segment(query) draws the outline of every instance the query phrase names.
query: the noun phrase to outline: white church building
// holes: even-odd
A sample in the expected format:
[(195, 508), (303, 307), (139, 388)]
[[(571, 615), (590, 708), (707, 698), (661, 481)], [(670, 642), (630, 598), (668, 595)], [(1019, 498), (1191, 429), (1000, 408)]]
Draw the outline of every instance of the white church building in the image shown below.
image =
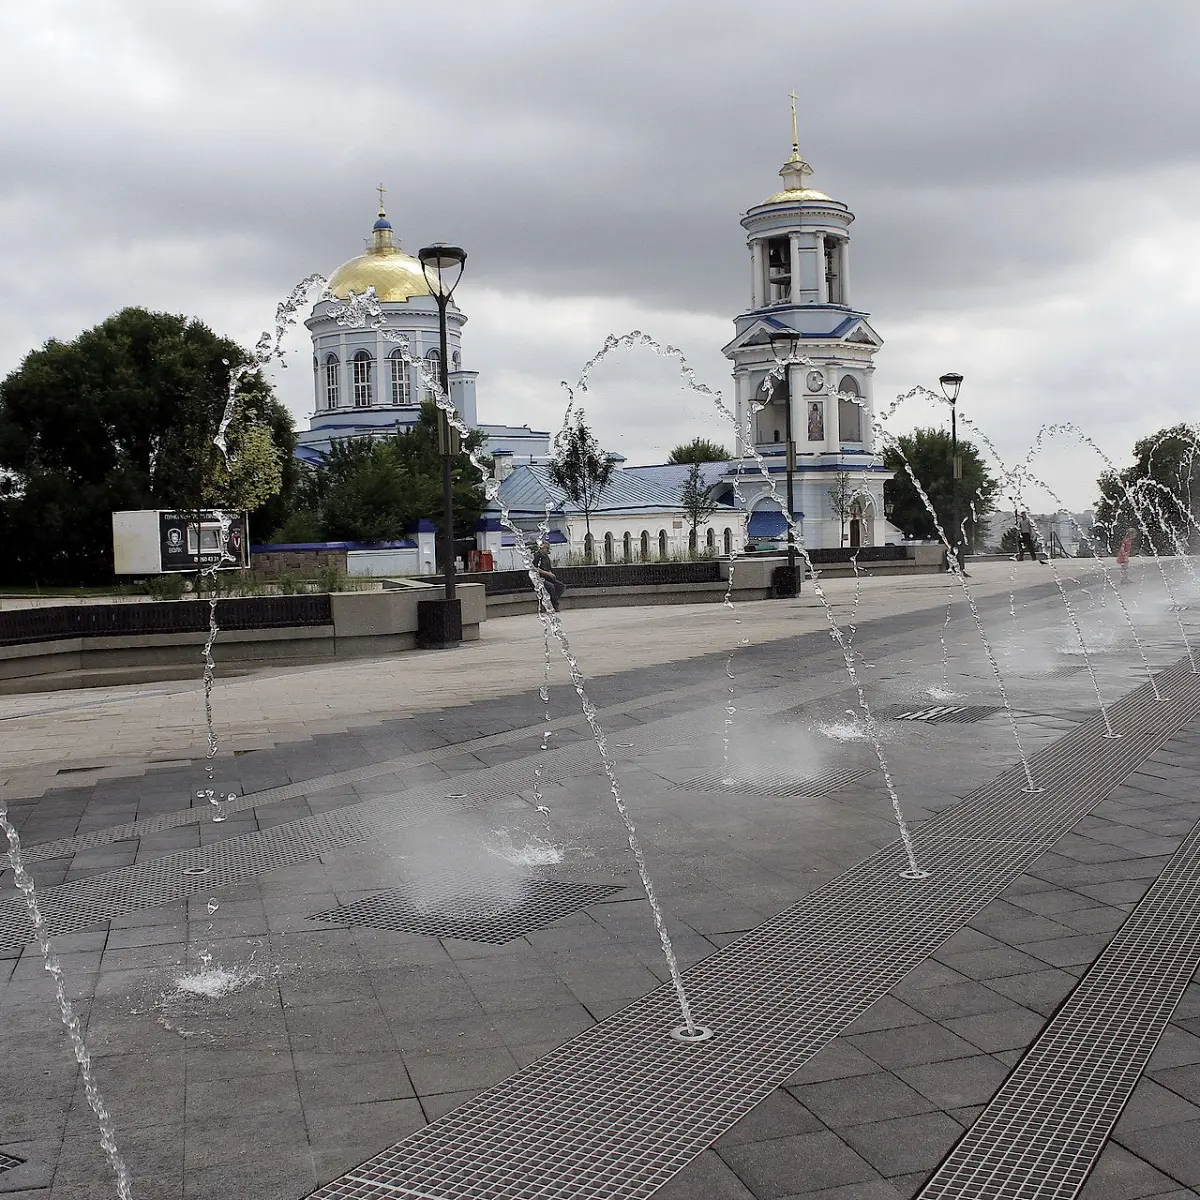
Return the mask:
[[(869, 546), (900, 542), (904, 536), (884, 519), (883, 485), (893, 475), (876, 456), (872, 386), (875, 354), (882, 344), (863, 311), (851, 305), (849, 227), (855, 218), (846, 205), (807, 185), (812, 170), (799, 153), (793, 112), (793, 150), (780, 172), (785, 187), (750, 209), (744, 218), (751, 266), (750, 308), (734, 319), (735, 337), (722, 350), (732, 362), (738, 429), (747, 430), (773, 481), (775, 495), (740, 435), (736, 459), (703, 467), (718, 509), (698, 530), (699, 547), (719, 554), (786, 545), (787, 406), (790, 400), (794, 466), (794, 521), (804, 545), (811, 549)], [(619, 462), (590, 519), (590, 540), (583, 515), (550, 480), (545, 468), (532, 463), (505, 477), (499, 497), (523, 531), (534, 529), (549, 509), (550, 526), (562, 556), (568, 552), (607, 562), (686, 555), (691, 532), (677, 498), (688, 469), (670, 465), (631, 467)], [(772, 333), (794, 335), (796, 360), (788, 368), (788, 387), (779, 378), (767, 389), (768, 377), (779, 365), (771, 344)], [(480, 543), (499, 557), (514, 539), (499, 528), (497, 505), (486, 515)]]
[[(738, 442), (732, 461), (704, 465), (704, 479), (719, 507), (697, 530), (697, 549), (719, 554), (785, 546), (788, 405), (794, 451), (794, 521), (805, 546), (811, 549), (869, 546), (902, 541), (902, 534), (885, 520), (883, 486), (893, 473), (883, 466), (874, 442), (873, 357), (883, 344), (864, 311), (851, 303), (850, 227), (855, 218), (846, 204), (808, 186), (812, 170), (800, 155), (793, 108), (791, 154), (780, 171), (784, 187), (747, 211), (743, 219), (750, 261), (749, 308), (734, 318), (735, 335), (722, 351), (732, 362)], [(452, 301), (447, 312), (450, 395), (466, 423), (487, 435), (483, 451), (496, 459), (501, 501), (527, 537), (549, 516), (557, 558), (571, 553), (616, 562), (687, 555), (691, 532), (678, 496), (688, 469), (670, 465), (630, 467), (617, 454), (611, 481), (590, 515), (590, 538), (583, 513), (549, 480), (550, 434), (523, 426), (479, 424), (476, 405), (477, 372), (465, 369), (462, 345), (466, 316)], [(315, 407), (309, 429), (298, 436), (297, 458), (318, 465), (333, 440), (387, 435), (416, 423), (425, 390), (395, 346), (376, 329), (341, 327), (335, 318), (336, 301), (322, 301), (305, 323), (312, 337)], [(341, 300), (373, 288), (392, 331), (404, 335), (431, 375), (439, 369), (438, 312), (418, 260), (402, 251), (381, 205), (367, 248), (333, 272), (328, 289)], [(512, 556), (514, 539), (499, 523), (499, 505), (492, 503), (483, 515), (478, 542), (501, 563)], [(786, 385), (768, 377), (779, 365), (771, 338), (781, 333), (796, 339)], [(774, 484), (774, 497), (742, 435), (746, 429)], [(843, 496), (840, 513), (831, 491)]]
[[(318, 302), (306, 322), (313, 344), (314, 408), (309, 430), (299, 433), (296, 457), (316, 466), (334, 440), (389, 436), (416, 423), (422, 400), (432, 398), (393, 342), (376, 329), (344, 327), (335, 320), (336, 300)], [(329, 291), (341, 301), (373, 287), (391, 333), (407, 337), (410, 356), (421, 359), (428, 374), (436, 378), (440, 365), (438, 310), (419, 261), (400, 249), (382, 203), (365, 252), (340, 265), (328, 279)], [(462, 341), (466, 315), (452, 300), (447, 311), (450, 395), (465, 424), (486, 434), (485, 453), (508, 455), (514, 463), (546, 458), (549, 452), (549, 433), (522, 426), (479, 423), (476, 402), (477, 372), (464, 368)]]
[[(893, 475), (876, 456), (872, 383), (875, 355), (883, 342), (868, 322), (868, 314), (851, 303), (850, 226), (855, 218), (845, 204), (807, 185), (812, 169), (800, 156), (793, 109), (793, 150), (780, 172), (784, 188), (748, 210), (741, 223), (748, 233), (750, 268), (750, 309), (735, 318), (735, 336), (722, 351), (732, 361), (738, 429), (749, 428), (756, 452), (766, 461), (779, 501), (772, 498), (765, 480), (742, 482), (748, 505), (750, 539), (786, 536), (781, 502), (786, 500), (787, 410), (790, 401), (792, 439), (795, 446), (794, 519), (808, 548), (871, 546), (900, 541), (903, 535), (884, 520), (883, 484)], [(788, 383), (766, 380), (779, 363), (770, 341), (774, 333), (795, 336), (795, 357), (810, 360), (787, 367)], [(845, 494), (844, 512), (839, 514), (830, 495), (832, 489)]]

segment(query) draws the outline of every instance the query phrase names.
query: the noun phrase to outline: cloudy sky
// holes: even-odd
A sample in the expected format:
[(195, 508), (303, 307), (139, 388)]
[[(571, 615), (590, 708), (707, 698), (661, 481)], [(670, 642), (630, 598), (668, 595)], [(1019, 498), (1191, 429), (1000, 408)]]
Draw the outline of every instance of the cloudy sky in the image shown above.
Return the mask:
[[(1009, 459), (1022, 456), (1044, 421), (1077, 421), (1122, 464), (1137, 437), (1196, 414), (1193, 350), (1200, 327), (1200, 7), (1191, 0), (866, 0), (850, 5), (795, 0), (766, 9), (723, 0), (350, 0), (316, 5), (305, 0), (41, 0), (0, 6), (0, 105), (0, 375), (50, 337), (69, 338), (129, 303), (190, 314), (249, 344), (272, 320), (275, 304), (301, 277), (359, 254), (374, 215), (376, 182), (388, 186), (388, 209), (406, 250), (437, 240), (465, 245), (470, 263), (458, 297), (469, 318), (463, 364), (480, 372), (480, 418), (554, 428), (562, 417), (563, 389), (608, 335), (638, 328), (682, 348), (706, 383), (728, 388), (728, 365), (718, 351), (750, 297), (742, 212), (779, 188), (776, 173), (789, 149), (788, 90), (800, 94), (801, 146), (818, 186), (854, 210), (853, 294), (887, 344), (877, 357), (876, 404), (953, 368), (966, 376), (961, 399)], [(678, 440), (726, 432), (704, 404), (680, 391), (675, 368), (643, 351), (617, 357), (597, 371), (586, 409), (603, 443), (637, 461), (660, 461)], [(1091, 502), (1098, 459), (1057, 439), (1038, 465), (1073, 507)], [(302, 331), (277, 384), (301, 423), (311, 410), (310, 358)], [(930, 421), (932, 411), (906, 405), (893, 427)]]

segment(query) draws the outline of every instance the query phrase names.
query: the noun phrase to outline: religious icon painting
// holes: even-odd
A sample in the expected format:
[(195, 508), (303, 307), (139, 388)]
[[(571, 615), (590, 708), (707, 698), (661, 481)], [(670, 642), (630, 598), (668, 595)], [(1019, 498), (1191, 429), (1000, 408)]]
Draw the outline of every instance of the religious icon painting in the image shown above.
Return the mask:
[(808, 406), (808, 441), (813, 442), (821, 442), (825, 441), (824, 418), (824, 404), (820, 401), (809, 401)]

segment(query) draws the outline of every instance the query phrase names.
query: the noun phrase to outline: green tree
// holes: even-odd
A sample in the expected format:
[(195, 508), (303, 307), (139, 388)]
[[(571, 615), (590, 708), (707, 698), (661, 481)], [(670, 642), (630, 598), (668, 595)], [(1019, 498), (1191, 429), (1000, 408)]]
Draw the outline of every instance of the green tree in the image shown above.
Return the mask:
[[(1181, 547), (1193, 551), (1200, 545), (1195, 523), (1200, 517), (1200, 448), (1196, 429), (1181, 423), (1138, 441), (1133, 448), (1133, 465), (1119, 472), (1108, 470), (1097, 480), (1101, 496), (1095, 506), (1096, 546), (1116, 548), (1129, 530), (1135, 531), (1139, 542), (1144, 542), (1143, 522), (1158, 554), (1176, 554)], [(1132, 504), (1126, 490), (1133, 496)]]
[[(436, 405), (426, 401), (413, 427), (380, 441), (365, 438), (333, 442), (320, 467), (301, 466), (292, 497), (292, 511), (272, 536), (277, 541), (345, 540), (350, 541), (381, 541), (401, 538), (422, 518), (440, 525), (442, 516), (442, 459), (438, 449)], [(456, 537), (469, 537), (474, 533), (485, 499), (479, 475), (465, 451), (478, 449), (484, 437), (476, 431), (469, 435), (452, 468)]]
[(550, 479), (583, 511), (588, 541), (591, 545), (590, 517), (614, 469), (613, 462), (604, 452), (585, 421), (583, 410), (577, 410), (574, 423), (566, 426), (556, 440), (554, 457), (549, 465)]
[(730, 457), (729, 453), (722, 445), (697, 435), (692, 441), (675, 446), (668, 459), (668, 464), (679, 465), (727, 461)]
[(832, 509), (840, 521), (840, 546), (844, 546), (846, 539), (846, 521), (851, 512), (856, 492), (853, 486), (850, 473), (844, 470), (838, 470), (833, 477), (834, 482), (827, 492)]
[[(884, 466), (896, 472), (895, 477), (885, 483), (885, 502), (888, 519), (909, 537), (931, 539), (937, 536), (933, 520), (903, 464), (906, 458), (929, 498), (942, 528), (953, 542), (953, 491), (952, 444), (949, 432), (936, 428), (919, 428), (895, 438), (897, 445), (889, 447), (884, 455)], [(974, 445), (969, 441), (958, 440), (958, 450), (963, 462), (963, 474), (959, 481), (960, 517), (965, 519), (967, 547), (973, 548), (977, 528), (991, 510), (998, 485), (987, 469)]]
[(111, 514), (114, 510), (145, 508), (258, 507), (283, 486), (294, 442), (290, 417), (258, 370), (240, 377), (228, 440), (235, 453), (231, 472), (212, 441), (226, 406), (233, 371), (253, 361), (246, 351), (197, 320), (129, 307), (68, 343), (52, 340), (30, 354), (0, 385), (0, 533), (7, 547), (5, 573), (13, 582), (94, 583), (111, 580)]
[(698, 546), (698, 526), (714, 513), (718, 506), (711, 487), (705, 485), (700, 461), (693, 461), (680, 491), (680, 501), (690, 526), (689, 547), (692, 554), (696, 553)]

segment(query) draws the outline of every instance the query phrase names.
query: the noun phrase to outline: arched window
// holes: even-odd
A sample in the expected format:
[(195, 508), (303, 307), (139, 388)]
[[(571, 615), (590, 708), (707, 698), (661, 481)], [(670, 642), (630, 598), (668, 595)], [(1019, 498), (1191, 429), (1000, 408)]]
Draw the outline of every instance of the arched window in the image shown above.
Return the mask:
[(838, 389), (840, 393), (838, 404), (839, 426), (839, 440), (844, 443), (862, 442), (862, 409), (855, 399), (845, 398), (850, 396), (861, 397), (859, 386), (853, 377), (848, 375), (842, 378)]
[(715, 532), (713, 528), (709, 527), (706, 534), (706, 546), (708, 551), (711, 552), (715, 551), (716, 545), (715, 536)]
[(367, 350), (360, 350), (354, 354), (352, 361), (354, 406), (363, 407), (371, 405), (373, 401), (372, 375), (373, 359)]
[[(440, 385), (440, 351), (432, 348), (425, 356), (425, 372), (428, 379)], [(427, 385), (425, 391), (425, 400), (434, 401), (436, 393), (432, 386)]]
[(604, 534), (604, 559), (606, 564), (612, 564), (614, 560), (614, 539), (611, 531)]
[(726, 527), (723, 534), (724, 552), (726, 556), (732, 556), (732, 528)]
[(325, 386), (326, 406), (331, 409), (337, 408), (339, 404), (339, 361), (336, 355), (330, 353), (325, 359)]
[(661, 529), (658, 536), (659, 550), (659, 554), (660, 558), (665, 560), (667, 557), (667, 533), (665, 529)]
[(643, 530), (640, 537), (640, 557), (643, 562), (648, 561), (650, 557), (650, 535), (648, 531)]
[(461, 369), (461, 356), (459, 351), (453, 351), (451, 358), (451, 370), (456, 372)]
[(780, 430), (774, 428), (773, 435), (773, 441), (778, 444), (781, 440)]
[(390, 355), (390, 397), (392, 405), (399, 406), (410, 406), (412, 402), (412, 394), (410, 370), (409, 364), (403, 356), (403, 350), (397, 349)]
[(594, 539), (592, 534), (589, 532), (585, 534), (584, 545), (584, 553), (586, 561), (589, 563), (593, 562), (594, 552)]
[(632, 536), (630, 532), (626, 531), (623, 536), (623, 560), (628, 563), (632, 561)]

